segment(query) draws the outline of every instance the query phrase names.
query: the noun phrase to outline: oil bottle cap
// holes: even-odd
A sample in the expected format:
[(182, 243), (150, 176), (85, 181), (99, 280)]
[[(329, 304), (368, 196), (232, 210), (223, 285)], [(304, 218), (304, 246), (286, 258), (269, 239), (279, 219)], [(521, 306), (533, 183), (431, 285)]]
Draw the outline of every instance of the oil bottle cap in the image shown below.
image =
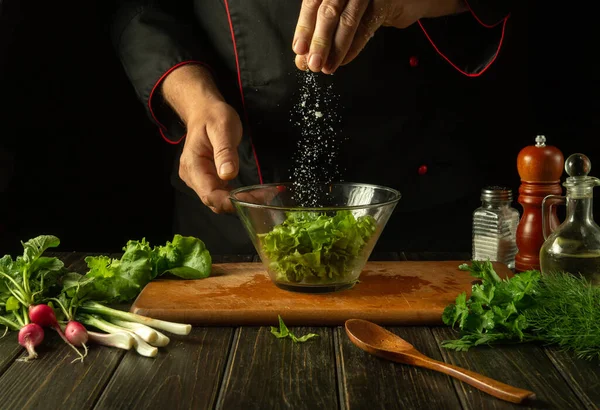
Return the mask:
[(586, 187), (592, 187), (596, 185), (600, 185), (600, 180), (597, 178), (589, 176), (588, 175), (591, 170), (591, 162), (587, 156), (581, 153), (576, 153), (569, 156), (565, 162), (565, 171), (569, 176), (563, 185), (568, 188), (579, 186), (583, 188)]

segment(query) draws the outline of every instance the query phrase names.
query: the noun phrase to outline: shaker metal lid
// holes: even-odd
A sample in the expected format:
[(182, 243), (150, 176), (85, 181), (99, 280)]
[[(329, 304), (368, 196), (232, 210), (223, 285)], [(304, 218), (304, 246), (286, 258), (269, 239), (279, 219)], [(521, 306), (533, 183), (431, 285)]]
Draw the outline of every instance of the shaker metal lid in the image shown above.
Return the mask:
[(512, 201), (512, 190), (509, 188), (501, 186), (488, 186), (483, 188), (481, 192), (481, 201)]

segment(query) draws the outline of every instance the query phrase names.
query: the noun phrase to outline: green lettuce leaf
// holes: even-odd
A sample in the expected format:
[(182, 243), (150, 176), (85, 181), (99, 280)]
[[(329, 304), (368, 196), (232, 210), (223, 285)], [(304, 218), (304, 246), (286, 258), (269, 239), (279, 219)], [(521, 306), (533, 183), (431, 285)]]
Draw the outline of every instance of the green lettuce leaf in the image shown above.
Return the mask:
[(85, 258), (89, 270), (85, 276), (70, 272), (62, 276), (62, 291), (68, 298), (74, 298), (79, 301), (92, 300), (105, 303), (122, 302), (130, 301), (136, 297), (147, 284), (158, 276), (168, 273), (187, 279), (198, 279), (207, 277), (211, 274), (212, 258), (204, 243), (198, 238), (175, 235), (172, 242), (168, 242), (163, 246), (155, 246), (153, 249), (145, 239), (138, 241), (130, 240), (123, 249), (124, 253), (120, 259), (111, 258), (107, 256), (89, 256)]
[(163, 275), (168, 273), (186, 279), (201, 279), (210, 276), (212, 265), (212, 258), (203, 241), (194, 237), (186, 237), (176, 234), (172, 242), (168, 242), (163, 246), (154, 247), (153, 251), (152, 260), (154, 265), (153, 274), (155, 276)]
[(325, 282), (342, 278), (351, 272), (357, 260), (363, 256), (362, 251), (373, 236), (377, 228), (376, 220), (368, 214), (357, 218), (349, 211), (338, 211), (332, 217), (324, 212), (287, 212), (285, 220), (268, 233), (258, 235), (264, 254), (270, 259), (270, 268), (278, 273), (278, 281), (301, 282)]
[(279, 325), (279, 330), (275, 327), (271, 326), (270, 331), (275, 337), (280, 338), (290, 338), (294, 343), (305, 342), (310, 339), (319, 336), (313, 333), (309, 333), (300, 337), (295, 336), (294, 334), (290, 332), (280, 315), (278, 315)]
[[(89, 256), (84, 259), (89, 269), (84, 278), (87, 282), (87, 286), (80, 285), (81, 293), (77, 294), (81, 299), (83, 294), (97, 301), (107, 303), (128, 301), (136, 297), (142, 289), (152, 278), (153, 266), (151, 262), (152, 252), (148, 243), (144, 240), (141, 241), (129, 241), (124, 248), (124, 254), (119, 260), (105, 256)], [(71, 283), (71, 287), (75, 285)]]

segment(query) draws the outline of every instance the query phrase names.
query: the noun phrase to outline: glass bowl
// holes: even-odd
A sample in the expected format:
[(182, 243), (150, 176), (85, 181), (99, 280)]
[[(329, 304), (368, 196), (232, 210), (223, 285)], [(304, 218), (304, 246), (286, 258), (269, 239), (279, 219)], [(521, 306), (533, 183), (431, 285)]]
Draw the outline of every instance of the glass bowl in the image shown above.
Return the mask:
[(369, 184), (340, 182), (342, 183), (313, 184), (300, 190), (291, 183), (254, 185), (235, 189), (230, 192), (230, 197), (240, 219), (248, 233), (262, 262), (275, 285), (286, 290), (308, 293), (319, 293), (336, 291), (351, 288), (358, 280), (361, 272), (390, 216), (401, 197), (400, 192), (390, 188)]

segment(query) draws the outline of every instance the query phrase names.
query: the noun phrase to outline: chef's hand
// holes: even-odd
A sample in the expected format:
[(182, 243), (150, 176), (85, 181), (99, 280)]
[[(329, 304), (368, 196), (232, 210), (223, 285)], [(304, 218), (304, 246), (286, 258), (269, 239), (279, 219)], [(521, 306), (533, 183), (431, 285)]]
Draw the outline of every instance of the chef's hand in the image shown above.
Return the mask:
[(459, 13), (468, 10), (463, 0), (303, 0), (292, 46), (296, 55), (296, 64), (299, 69), (331, 74), (341, 65), (347, 64), (358, 55), (380, 26), (390, 26), (398, 28), (406, 28), (422, 18), (430, 18)]
[(179, 175), (184, 182), (197, 193), (203, 203), (216, 213), (226, 213), (234, 211), (229, 195), (228, 181), (236, 177), (239, 169), (239, 159), (237, 151), (242, 135), (242, 123), (235, 109), (226, 103), (217, 88), (209, 71), (200, 65), (186, 65), (176, 69), (167, 76), (162, 85), (162, 92), (165, 99), (175, 110), (186, 125), (187, 134), (180, 160)]

